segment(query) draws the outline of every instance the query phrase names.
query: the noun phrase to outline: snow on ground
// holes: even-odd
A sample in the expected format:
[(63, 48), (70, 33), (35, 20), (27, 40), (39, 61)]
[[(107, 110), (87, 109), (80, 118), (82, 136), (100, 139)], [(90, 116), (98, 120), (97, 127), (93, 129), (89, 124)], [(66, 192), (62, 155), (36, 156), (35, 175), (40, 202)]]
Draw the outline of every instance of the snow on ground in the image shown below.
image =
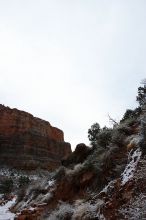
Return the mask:
[(5, 167), (4, 168), (0, 168), (0, 176), (11, 177), (13, 180), (18, 179), (23, 176), (23, 177), (27, 177), (31, 180), (33, 181), (37, 181), (42, 180), (42, 178), (46, 177), (50, 178), (49, 177), (51, 178), (51, 173), (49, 171), (45, 171), (45, 172), (41, 170), (32, 172), (29, 173), (29, 172), (22, 171), (14, 169), (10, 169)]
[(14, 200), (9, 201), (4, 205), (0, 206), (0, 220), (14, 220), (15, 214), (11, 213), (9, 210), (9, 209), (13, 204), (14, 206), (14, 204), (16, 200), (15, 196), (13, 199)]
[(53, 187), (55, 184), (55, 180), (49, 180), (48, 182), (48, 186), (51, 187)]
[(100, 191), (99, 195), (102, 193), (106, 193), (110, 190), (114, 188), (114, 183), (115, 185), (116, 180), (113, 180), (109, 182), (108, 185), (105, 186), (102, 191)]
[(138, 163), (140, 159), (142, 153), (139, 147), (138, 149), (136, 149), (132, 154), (132, 150), (129, 154), (129, 159), (128, 157), (129, 162), (126, 167), (124, 171), (121, 176), (122, 180), (122, 185), (126, 185), (124, 184), (126, 183), (131, 179), (133, 178), (134, 174), (135, 171)]
[(121, 207), (119, 211), (120, 215), (121, 213), (123, 217), (124, 215), (124, 219), (133, 220), (142, 220), (146, 219), (145, 217), (146, 215), (146, 195), (142, 193), (139, 194), (139, 195), (135, 197), (130, 200), (128, 205), (126, 204)]

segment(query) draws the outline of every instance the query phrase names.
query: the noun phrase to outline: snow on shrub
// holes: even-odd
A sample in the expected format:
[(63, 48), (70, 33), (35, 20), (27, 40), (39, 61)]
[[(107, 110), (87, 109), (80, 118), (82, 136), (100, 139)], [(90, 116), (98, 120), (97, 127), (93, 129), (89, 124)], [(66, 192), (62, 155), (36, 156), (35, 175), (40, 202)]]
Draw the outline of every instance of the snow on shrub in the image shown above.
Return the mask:
[(66, 174), (69, 175), (73, 175), (80, 172), (84, 167), (84, 163), (80, 163), (76, 165), (75, 164), (74, 169), (66, 169)]
[(84, 202), (81, 200), (77, 200), (75, 203), (74, 212), (72, 216), (71, 220), (80, 220), (78, 219), (87, 220), (92, 220), (96, 219), (105, 220), (105, 218), (103, 214), (102, 215), (101, 210), (103, 205), (103, 201), (100, 199), (95, 200), (97, 201), (92, 201)]
[(16, 199), (14, 196), (13, 200), (9, 201), (4, 205), (1, 205), (0, 208), (0, 220), (14, 220), (15, 214), (14, 214), (9, 211), (10, 207), (12, 207), (15, 203)]
[(66, 219), (66, 218), (71, 219), (71, 217), (74, 211), (74, 209), (72, 205), (65, 203), (61, 203), (56, 210), (54, 210), (48, 218), (48, 220), (57, 220), (57, 219), (61, 220)]
[(89, 202), (85, 202), (87, 203), (83, 203), (77, 206), (76, 207), (76, 208), (72, 217), (72, 220), (81, 219), (85, 220), (86, 219), (95, 219), (93, 218), (98, 217), (97, 214), (97, 206), (96, 204), (92, 204)]

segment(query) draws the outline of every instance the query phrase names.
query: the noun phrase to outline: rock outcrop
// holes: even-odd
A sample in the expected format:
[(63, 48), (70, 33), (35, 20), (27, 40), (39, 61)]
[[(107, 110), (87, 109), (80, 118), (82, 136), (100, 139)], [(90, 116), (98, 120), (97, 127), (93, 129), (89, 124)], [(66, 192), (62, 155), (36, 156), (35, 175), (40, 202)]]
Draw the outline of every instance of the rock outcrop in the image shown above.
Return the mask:
[(77, 164), (82, 163), (83, 163), (90, 154), (94, 152), (93, 151), (92, 148), (91, 148), (87, 146), (83, 143), (81, 143), (77, 145), (74, 152), (68, 156), (68, 157), (63, 160), (62, 161), (62, 165), (66, 167), (72, 167)]
[(51, 126), (49, 122), (37, 118), (30, 114), (26, 112), (15, 109), (11, 109), (11, 108), (0, 105), (0, 165), (7, 165), (12, 167), (31, 170), (32, 169), (39, 168), (52, 169), (56, 168), (61, 165), (61, 160), (71, 154), (71, 147), (69, 143), (64, 142), (64, 136), (63, 131), (57, 128)]

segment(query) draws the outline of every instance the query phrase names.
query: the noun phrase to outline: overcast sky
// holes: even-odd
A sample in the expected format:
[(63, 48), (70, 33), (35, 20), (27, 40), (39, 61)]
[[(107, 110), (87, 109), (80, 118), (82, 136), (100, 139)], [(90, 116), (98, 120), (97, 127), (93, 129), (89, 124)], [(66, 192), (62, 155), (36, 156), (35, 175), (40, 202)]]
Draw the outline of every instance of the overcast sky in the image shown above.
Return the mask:
[(127, 108), (135, 108), (137, 104), (135, 98), (140, 81), (146, 76), (146, 0), (0, 0), (0, 103), (23, 110), (27, 111), (38, 117), (47, 120), (53, 125), (63, 130), (65, 134), (65, 140), (71, 143), (73, 149), (77, 143), (83, 142), (88, 144), (87, 133), (88, 129), (94, 122), (98, 122), (101, 126), (108, 125), (108, 114), (115, 119), (119, 121)]

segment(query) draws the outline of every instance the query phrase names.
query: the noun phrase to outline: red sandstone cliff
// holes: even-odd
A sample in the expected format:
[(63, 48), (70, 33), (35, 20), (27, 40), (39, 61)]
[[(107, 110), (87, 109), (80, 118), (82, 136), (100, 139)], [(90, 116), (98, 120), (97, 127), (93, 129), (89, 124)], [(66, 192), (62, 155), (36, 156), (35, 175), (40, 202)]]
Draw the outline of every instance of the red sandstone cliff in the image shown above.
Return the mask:
[(69, 143), (64, 142), (64, 136), (63, 132), (59, 129), (51, 126), (49, 122), (37, 118), (30, 114), (26, 112), (15, 109), (11, 109), (0, 104), (0, 165), (8, 165), (19, 168), (29, 169), (33, 169), (38, 167), (42, 168), (51, 169), (58, 167), (61, 163), (61, 159), (67, 157), (71, 152), (71, 147)]

